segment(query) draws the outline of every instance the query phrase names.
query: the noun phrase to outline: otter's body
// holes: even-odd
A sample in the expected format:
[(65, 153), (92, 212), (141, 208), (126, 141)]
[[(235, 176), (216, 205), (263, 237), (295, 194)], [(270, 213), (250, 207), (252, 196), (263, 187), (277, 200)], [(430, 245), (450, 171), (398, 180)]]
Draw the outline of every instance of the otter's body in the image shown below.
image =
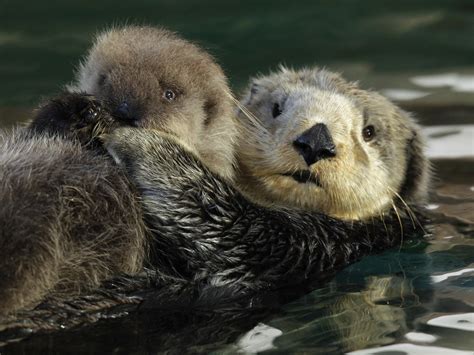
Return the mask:
[[(109, 277), (122, 273), (132, 274), (147, 266), (156, 268), (162, 280), (178, 280), (211, 287), (218, 286), (228, 287), (234, 293), (244, 293), (273, 288), (290, 283), (325, 277), (341, 267), (372, 251), (381, 250), (395, 244), (401, 236), (396, 223), (387, 216), (384, 224), (345, 223), (321, 214), (311, 214), (296, 210), (264, 208), (249, 202), (223, 178), (206, 168), (197, 156), (172, 135), (137, 128), (118, 129), (106, 136), (106, 147), (114, 159), (122, 165), (125, 171), (115, 166), (110, 158), (69, 139), (41, 134), (31, 130), (15, 133), (3, 142), (2, 169), (6, 176), (2, 180), (2, 200), (7, 201), (2, 220), (2, 243), (8, 244), (1, 272), (4, 276), (2, 312), (9, 312), (38, 302), (45, 296), (63, 291), (66, 296), (85, 288), (90, 289)], [(138, 191), (130, 187), (129, 178)], [(46, 215), (37, 214), (44, 208)], [(35, 212), (35, 218), (27, 218)]]
[[(20, 322), (10, 318), (3, 324), (4, 328), (29, 327), (36, 329), (56, 329), (108, 317), (106, 310), (115, 305), (140, 303), (146, 298), (148, 289), (162, 289), (158, 303), (165, 307), (177, 302), (205, 304), (209, 305), (290, 285), (302, 284), (316, 280), (325, 280), (338, 270), (368, 254), (378, 252), (398, 244), (405, 232), (405, 238), (416, 231), (409, 221), (386, 216), (384, 223), (365, 224), (358, 222), (349, 224), (324, 215), (280, 208), (270, 209), (251, 203), (223, 179), (206, 168), (194, 154), (178, 143), (174, 137), (159, 132), (135, 129), (119, 129), (107, 137), (106, 146), (113, 157), (122, 165), (141, 196), (140, 202), (144, 219), (150, 231), (149, 248), (151, 270), (135, 275), (127, 275), (107, 283), (90, 297), (64, 297), (54, 298), (31, 312), (18, 313), (27, 320)], [(58, 307), (63, 311), (55, 314)]]
[(0, 138), (0, 199), (2, 206), (0, 210), (0, 276), (0, 313), (7, 313), (36, 303), (45, 295), (52, 292), (76, 293), (96, 286), (103, 280), (119, 273), (134, 273), (142, 269), (147, 247), (146, 235), (141, 212), (134, 189), (123, 174), (108, 157), (83, 148), (79, 143), (56, 136), (33, 135), (26, 129), (18, 129), (12, 132), (1, 132)]
[[(109, 152), (123, 168), (140, 193), (144, 216), (154, 235), (152, 250), (158, 254), (155, 260), (175, 260), (169, 269), (165, 264), (161, 268), (176, 276), (191, 277), (191, 281), (212, 286), (229, 286), (234, 290), (262, 290), (324, 277), (366, 254), (385, 249), (400, 241), (403, 224), (409, 232), (417, 228), (408, 220), (401, 222), (392, 215), (386, 216), (385, 223), (348, 223), (320, 214), (282, 208), (266, 208), (250, 202), (235, 188), (206, 168), (194, 154), (181, 145), (174, 137), (154, 131), (123, 128), (117, 130), (106, 139), (106, 146)], [(169, 161), (169, 155), (176, 158)], [(165, 259), (163, 253), (170, 254)]]

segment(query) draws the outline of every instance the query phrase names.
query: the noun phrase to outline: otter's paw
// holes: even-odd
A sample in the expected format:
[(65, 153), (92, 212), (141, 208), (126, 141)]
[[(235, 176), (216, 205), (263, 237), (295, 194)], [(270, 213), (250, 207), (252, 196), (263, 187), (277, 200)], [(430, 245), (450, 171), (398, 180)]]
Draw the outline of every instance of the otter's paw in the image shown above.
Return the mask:
[(116, 163), (125, 169), (132, 181), (136, 183), (146, 183), (158, 178), (163, 179), (172, 180), (174, 184), (183, 183), (185, 179), (195, 179), (199, 177), (204, 169), (198, 159), (174, 137), (168, 134), (154, 130), (124, 127), (116, 129), (112, 133), (102, 136), (101, 138), (105, 147)]
[(78, 95), (73, 99), (71, 99), (73, 104), (73, 110), (74, 114), (70, 116), (77, 119), (77, 126), (83, 125), (94, 124), (98, 122), (102, 114), (102, 104), (98, 101), (92, 96), (88, 95)]
[(144, 148), (136, 143), (139, 143), (137, 128), (119, 128), (110, 133), (101, 135), (99, 138), (110, 156), (113, 158), (117, 165), (121, 166), (127, 170), (133, 169), (134, 165), (133, 163), (141, 160), (140, 155), (141, 157), (140, 150)]
[(71, 138), (76, 138), (85, 143), (89, 141), (93, 138), (94, 127), (106, 116), (109, 121), (108, 115), (104, 111), (100, 102), (90, 95), (79, 93), (68, 93), (66, 92), (55, 98), (48, 101), (39, 108), (33, 120), (30, 125), (30, 128), (37, 132), (43, 132), (62, 135)]

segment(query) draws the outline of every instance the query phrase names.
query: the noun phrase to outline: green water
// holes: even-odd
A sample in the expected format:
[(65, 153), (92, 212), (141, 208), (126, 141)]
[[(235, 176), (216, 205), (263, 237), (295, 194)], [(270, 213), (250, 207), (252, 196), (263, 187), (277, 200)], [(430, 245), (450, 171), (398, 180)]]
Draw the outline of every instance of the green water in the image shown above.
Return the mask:
[[(348, 78), (360, 80), (363, 86), (382, 90), (391, 88), (427, 91), (427, 96), (399, 103), (418, 112), (423, 124), (473, 124), (473, 90), (456, 90), (446, 86), (427, 88), (417, 86), (411, 78), (419, 75), (455, 73), (466, 76), (474, 74), (474, 2), (465, 0), (385, 1), (380, 0), (312, 1), (170, 1), (22, 1), (0, 0), (0, 126), (23, 120), (41, 99), (58, 91), (72, 79), (73, 68), (90, 45), (93, 34), (114, 24), (141, 23), (166, 26), (199, 43), (214, 54), (224, 68), (236, 90), (242, 88), (250, 76), (274, 68), (280, 63), (295, 66), (319, 64), (343, 72)], [(437, 346), (444, 353), (457, 350), (472, 354), (474, 347), (474, 280), (474, 180), (473, 152), (469, 158), (436, 162), (439, 179), (431, 197), (435, 221), (433, 237), (427, 243), (407, 243), (402, 249), (367, 258), (340, 273), (329, 283), (315, 288), (312, 293), (270, 300), (267, 306), (220, 310), (171, 310), (167, 312), (151, 310), (76, 330), (34, 337), (0, 348), (0, 353), (182, 353), (191, 352), (223, 354), (239, 352), (306, 353), (332, 354), (393, 344), (402, 348), (385, 348), (385, 354), (411, 353), (399, 344), (412, 344), (428, 355)], [(441, 324), (433, 325), (433, 321), (445, 315), (459, 316), (454, 325), (442, 318)]]
[(0, 106), (33, 106), (42, 96), (57, 92), (63, 84), (71, 80), (73, 68), (90, 44), (93, 34), (114, 24), (141, 23), (166, 26), (201, 44), (216, 56), (236, 88), (242, 87), (250, 76), (274, 68), (280, 63), (295, 66), (318, 64), (344, 71), (347, 76), (360, 80), (366, 85), (382, 88), (388, 79), (410, 85), (402, 80), (412, 73), (441, 72), (454, 70), (473, 71), (474, 57), (474, 2), (465, 0), (383, 1), (378, 0), (312, 1), (250, 0), (236, 1), (209, 0), (169, 1), (42, 1), (0, 0), (0, 75), (2, 79), (0, 89)]

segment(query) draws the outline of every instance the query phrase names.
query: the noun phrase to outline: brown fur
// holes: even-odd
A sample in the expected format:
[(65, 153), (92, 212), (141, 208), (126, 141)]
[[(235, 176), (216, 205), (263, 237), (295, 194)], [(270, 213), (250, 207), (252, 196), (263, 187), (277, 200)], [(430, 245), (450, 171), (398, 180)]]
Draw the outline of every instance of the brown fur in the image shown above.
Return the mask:
[[(234, 171), (234, 143), (236, 132), (233, 117), (233, 106), (226, 78), (222, 70), (208, 53), (168, 31), (149, 27), (127, 27), (106, 32), (98, 36), (96, 42), (79, 68), (76, 81), (69, 88), (74, 91), (81, 91), (95, 95), (98, 99), (107, 101), (110, 106), (115, 107), (126, 101), (129, 105), (131, 121), (125, 123), (140, 127), (157, 129), (177, 136), (201, 158), (204, 163), (216, 173), (226, 178), (232, 178)], [(177, 95), (171, 103), (163, 95), (169, 88)]]
[[(319, 68), (295, 70), (281, 68), (278, 72), (253, 80), (242, 101), (245, 108), (240, 115), (247, 138), (240, 140), (237, 150), (239, 170), (238, 183), (247, 195), (265, 204), (277, 204), (318, 211), (344, 219), (358, 219), (376, 216), (395, 206), (404, 210), (407, 204), (420, 204), (426, 199), (429, 177), (429, 164), (423, 152), (424, 146), (419, 127), (411, 116), (377, 93), (360, 89), (356, 83), (347, 82), (339, 75)], [(318, 123), (326, 124), (337, 148), (336, 157), (319, 161), (309, 167), (293, 145), (294, 140), (306, 130)], [(281, 174), (292, 173), (298, 170), (309, 170), (313, 176), (317, 176), (321, 186), (310, 183), (301, 183)], [(372, 141), (367, 142), (362, 139), (362, 130), (369, 125), (374, 125), (376, 134)], [(281, 109), (281, 114), (274, 118), (271, 109), (276, 102)]]
[[(96, 286), (106, 278), (119, 273), (134, 273), (142, 269), (147, 259), (147, 237), (137, 196), (122, 172), (93, 144), (94, 137), (110, 132), (118, 126), (133, 126), (159, 129), (179, 138), (214, 172), (227, 179), (232, 178), (234, 157), (233, 140), (235, 133), (231, 102), (226, 79), (221, 69), (206, 52), (166, 30), (133, 26), (109, 31), (99, 36), (78, 72), (74, 90), (96, 95), (67, 94), (43, 104), (30, 126), (30, 132), (18, 130), (10, 134), (2, 133), (0, 137), (0, 198), (2, 205), (0, 216), (0, 314), (33, 306), (48, 294), (64, 292), (73, 293)], [(114, 119), (106, 112), (95, 111), (104, 103), (113, 110), (124, 101), (129, 102), (131, 116), (123, 119)], [(170, 88), (176, 95), (174, 100), (166, 100), (164, 94)]]
[(0, 315), (31, 304), (53, 289), (59, 292), (66, 290), (74, 293), (98, 285), (100, 281), (118, 273), (135, 273), (141, 269), (145, 258), (146, 244), (144, 225), (135, 192), (121, 171), (108, 158), (83, 149), (79, 144), (64, 139), (41, 136), (30, 137), (26, 129), (0, 134), (0, 151), (5, 152), (0, 158), (0, 186), (2, 206), (0, 210), (0, 220), (2, 224), (0, 231)]
[[(141, 218), (134, 193), (122, 175), (103, 158), (66, 139), (37, 137), (30, 141), (16, 136), (15, 144), (7, 143), (3, 151), (8, 152), (0, 163), (5, 164), (5, 171), (14, 172), (0, 192), (5, 195), (30, 184), (31, 180), (37, 182), (23, 195), (36, 197), (20, 216), (23, 220), (17, 220), (9, 226), (22, 227), (21, 232), (6, 228), (2, 240), (8, 241), (9, 248), (1, 252), (9, 262), (3, 264), (7, 270), (0, 273), (13, 276), (5, 278), (5, 306), (3, 312), (34, 304), (48, 292), (66, 290), (79, 290), (97, 285), (100, 281), (117, 272), (134, 272), (143, 266), (147, 239), (141, 228), (119, 236), (102, 238), (102, 234), (91, 228), (97, 219), (104, 231), (117, 231), (110, 221), (122, 211), (125, 215), (125, 229), (138, 220), (141, 227)], [(177, 137), (213, 171), (228, 180), (233, 174), (233, 141), (235, 136), (229, 91), (222, 72), (209, 56), (196, 47), (165, 31), (148, 28), (131, 27), (112, 31), (100, 36), (80, 70), (74, 90), (89, 92), (113, 108), (127, 101), (132, 115), (112, 124), (103, 124), (92, 121), (94, 135), (110, 132), (116, 124), (158, 129)], [(6, 222), (24, 199), (15, 198), (9, 205), (9, 212), (3, 217)], [(170, 88), (178, 95), (173, 102), (166, 101), (163, 94)], [(54, 188), (67, 188), (77, 195), (53, 194)], [(44, 205), (50, 214), (43, 221), (38, 213)], [(64, 145), (75, 144), (77, 151), (70, 155)], [(117, 254), (113, 254), (108, 249), (112, 240), (116, 242)], [(17, 171), (7, 164), (11, 158), (22, 170)], [(94, 194), (103, 190), (111, 194), (103, 199)], [(32, 247), (31, 252), (22, 248), (22, 240), (28, 240), (25, 245)], [(29, 156), (33, 149), (46, 157)], [(50, 174), (56, 169), (65, 175), (58, 177)], [(134, 263), (131, 267), (123, 258), (130, 256)], [(353, 113), (357, 110), (348, 104), (347, 111)], [(25, 255), (25, 262), (13, 263), (10, 260), (20, 260)], [(47, 126), (40, 125), (39, 131), (50, 130)], [(49, 195), (52, 200), (41, 200), (44, 194)], [(39, 226), (38, 234), (29, 233)], [(130, 244), (120, 242), (122, 238)], [(256, 159), (257, 153), (249, 158)], [(340, 199), (335, 202), (344, 205)], [(77, 213), (75, 203), (79, 205)]]

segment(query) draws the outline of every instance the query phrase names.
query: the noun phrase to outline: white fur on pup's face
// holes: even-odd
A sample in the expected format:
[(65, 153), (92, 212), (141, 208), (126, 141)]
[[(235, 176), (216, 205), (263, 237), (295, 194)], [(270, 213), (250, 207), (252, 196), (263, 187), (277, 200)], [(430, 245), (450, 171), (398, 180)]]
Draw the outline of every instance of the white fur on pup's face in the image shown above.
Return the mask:
[[(428, 170), (419, 139), (413, 135), (418, 129), (416, 123), (407, 115), (386, 99), (376, 93), (359, 89), (356, 84), (347, 82), (338, 75), (324, 70), (314, 69), (295, 71), (284, 69), (278, 72), (255, 80), (241, 103), (258, 119), (257, 123), (242, 112), (238, 115), (248, 138), (240, 140), (237, 150), (239, 169), (238, 183), (249, 195), (264, 203), (290, 206), (318, 211), (344, 219), (359, 219), (378, 215), (398, 201), (398, 195), (402, 194), (408, 173), (409, 155), (407, 151), (413, 140), (417, 140), (416, 155), (422, 165), (416, 192), (407, 193), (402, 197), (410, 203), (415, 198), (421, 198), (426, 192)], [(325, 124), (336, 147), (336, 156), (318, 161), (309, 167), (293, 143), (304, 132), (317, 124)], [(308, 169), (319, 183), (310, 182), (302, 183), (286, 175)], [(363, 129), (372, 125), (375, 130), (375, 137), (369, 141), (364, 140)], [(273, 108), (276, 103), (281, 113), (274, 117)]]

